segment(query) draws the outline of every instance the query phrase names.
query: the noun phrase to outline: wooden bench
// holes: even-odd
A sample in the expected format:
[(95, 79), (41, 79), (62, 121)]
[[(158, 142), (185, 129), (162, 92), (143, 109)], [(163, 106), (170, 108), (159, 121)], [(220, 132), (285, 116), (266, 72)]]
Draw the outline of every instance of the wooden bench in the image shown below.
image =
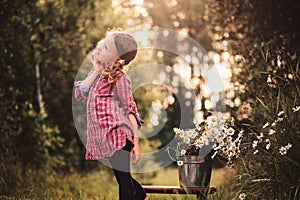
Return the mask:
[(144, 185), (143, 187), (146, 193), (150, 193), (169, 194), (196, 194), (197, 196), (197, 200), (202, 200), (206, 199), (207, 195), (212, 194), (213, 194), (217, 191), (216, 188), (216, 187), (205, 188), (201, 187), (190, 187), (186, 188), (178, 186), (160, 186)]

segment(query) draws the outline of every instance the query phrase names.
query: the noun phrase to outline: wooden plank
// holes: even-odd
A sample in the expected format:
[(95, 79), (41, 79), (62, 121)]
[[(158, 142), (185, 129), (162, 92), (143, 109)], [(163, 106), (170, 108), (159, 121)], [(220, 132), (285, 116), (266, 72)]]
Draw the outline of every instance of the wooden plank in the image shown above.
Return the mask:
[(186, 188), (178, 186), (158, 186), (148, 185), (144, 185), (143, 187), (146, 193), (152, 193), (171, 194), (197, 194), (201, 193), (208, 194), (212, 194), (216, 192), (216, 188), (214, 187), (207, 188), (197, 187), (188, 187)]

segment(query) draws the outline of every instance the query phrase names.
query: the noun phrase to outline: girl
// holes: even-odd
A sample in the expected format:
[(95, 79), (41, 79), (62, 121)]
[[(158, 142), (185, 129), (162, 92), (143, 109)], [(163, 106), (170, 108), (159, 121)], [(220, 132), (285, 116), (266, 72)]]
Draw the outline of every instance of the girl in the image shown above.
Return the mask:
[(140, 152), (138, 136), (138, 129), (143, 122), (140, 118), (132, 94), (129, 76), (124, 71), (125, 66), (129, 64), (135, 57), (137, 52), (137, 43), (131, 35), (121, 32), (116, 32), (108, 35), (104, 40), (99, 42), (95, 49), (91, 52), (93, 67), (85, 80), (75, 82), (75, 98), (79, 100), (87, 99), (87, 132), (86, 159), (92, 160), (108, 158), (113, 169), (117, 181), (119, 185), (119, 200), (141, 200), (148, 199), (142, 187), (130, 174), (130, 158), (134, 155), (133, 164), (136, 164), (140, 158)]

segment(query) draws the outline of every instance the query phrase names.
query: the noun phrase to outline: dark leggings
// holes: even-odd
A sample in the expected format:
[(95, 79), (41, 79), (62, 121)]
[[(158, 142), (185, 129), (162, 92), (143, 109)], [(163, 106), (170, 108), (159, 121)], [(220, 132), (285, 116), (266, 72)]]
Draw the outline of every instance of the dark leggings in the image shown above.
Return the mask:
[(127, 141), (126, 146), (122, 149), (115, 152), (114, 155), (109, 158), (109, 160), (113, 169), (115, 176), (116, 179), (119, 185), (119, 200), (143, 200), (146, 198), (146, 194), (143, 189), (141, 185), (131, 176), (130, 171), (130, 152), (132, 148), (132, 143), (129, 141)]

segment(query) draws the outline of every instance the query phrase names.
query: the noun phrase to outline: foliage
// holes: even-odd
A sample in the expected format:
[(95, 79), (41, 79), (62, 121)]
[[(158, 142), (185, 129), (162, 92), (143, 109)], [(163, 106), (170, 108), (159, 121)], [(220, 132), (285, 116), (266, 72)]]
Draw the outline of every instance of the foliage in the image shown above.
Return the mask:
[[(261, 75), (253, 78), (253, 81), (260, 82), (260, 92), (252, 95), (256, 98), (252, 107), (256, 110), (250, 121), (243, 123), (247, 124), (249, 133), (248, 138), (254, 140), (254, 143), (244, 144), (248, 151), (244, 156), (244, 162), (240, 169), (242, 174), (241, 179), (245, 192), (254, 194), (248, 196), (253, 198), (264, 195), (265, 191), (270, 191), (274, 198), (278, 197), (282, 197), (296, 198), (300, 174), (300, 161), (299, 156), (300, 148), (299, 122), (300, 118), (299, 111), (300, 100), (299, 86), (300, 82), (299, 63), (299, 55), (290, 53), (286, 51), (278, 51), (275, 47), (270, 48), (267, 44), (262, 46), (253, 51), (253, 53), (261, 54), (265, 62), (265, 67), (264, 71), (260, 71)], [(274, 45), (273, 40), (268, 43)], [(271, 197), (269, 192), (268, 197)]]
[[(299, 89), (300, 82), (299, 59), (299, 3), (292, 1), (250, 1), (229, 3), (229, 1), (207, 1), (206, 19), (211, 29), (211, 34), (214, 38), (213, 44), (218, 52), (227, 51), (232, 55), (233, 73), (232, 82), (235, 88), (235, 95), (233, 102), (243, 102), (229, 107), (233, 116), (237, 116), (237, 125), (245, 130), (244, 138), (247, 142), (243, 144), (243, 160), (238, 167), (241, 176), (235, 183), (246, 196), (246, 199), (298, 199), (300, 170), (299, 165), (300, 140), (299, 133), (299, 112), (292, 112), (298, 109), (300, 96)], [(289, 148), (285, 155), (283, 152)]]
[(1, 28), (0, 35), (1, 56), (0, 61), (1, 65), (0, 110), (1, 114), (0, 119), (0, 151), (1, 167), (0, 190), (2, 194), (14, 192), (27, 183), (26, 179), (31, 176), (34, 171), (43, 169), (46, 174), (57, 172), (66, 172), (85, 167), (83, 152), (83, 146), (76, 133), (72, 118), (71, 102), (74, 77), (87, 51), (110, 27), (117, 26), (122, 27), (122, 19), (112, 15), (111, 1), (83, 1), (79, 0), (69, 1), (60, 0), (56, 1), (51, 0), (47, 1), (4, 1), (0, 3)]
[(63, 161), (59, 154), (53, 154), (53, 152), (61, 150), (63, 140), (57, 127), (46, 122), (47, 115), (42, 108), (38, 106), (36, 87), (36, 69), (37, 63), (35, 51), (35, 44), (31, 42), (32, 32), (37, 22), (31, 18), (37, 13), (31, 13), (31, 9), (35, 10), (36, 6), (35, 1), (26, 2), (21, 1), (13, 2), (1, 1), (1, 34), (0, 38), (1, 52), (1, 76), (0, 99), (1, 103), (0, 130), (1, 135), (0, 144), (1, 169), (0, 188), (2, 194), (8, 191), (13, 191), (22, 185), (22, 180), (30, 171), (43, 168), (47, 171), (63, 164)]

